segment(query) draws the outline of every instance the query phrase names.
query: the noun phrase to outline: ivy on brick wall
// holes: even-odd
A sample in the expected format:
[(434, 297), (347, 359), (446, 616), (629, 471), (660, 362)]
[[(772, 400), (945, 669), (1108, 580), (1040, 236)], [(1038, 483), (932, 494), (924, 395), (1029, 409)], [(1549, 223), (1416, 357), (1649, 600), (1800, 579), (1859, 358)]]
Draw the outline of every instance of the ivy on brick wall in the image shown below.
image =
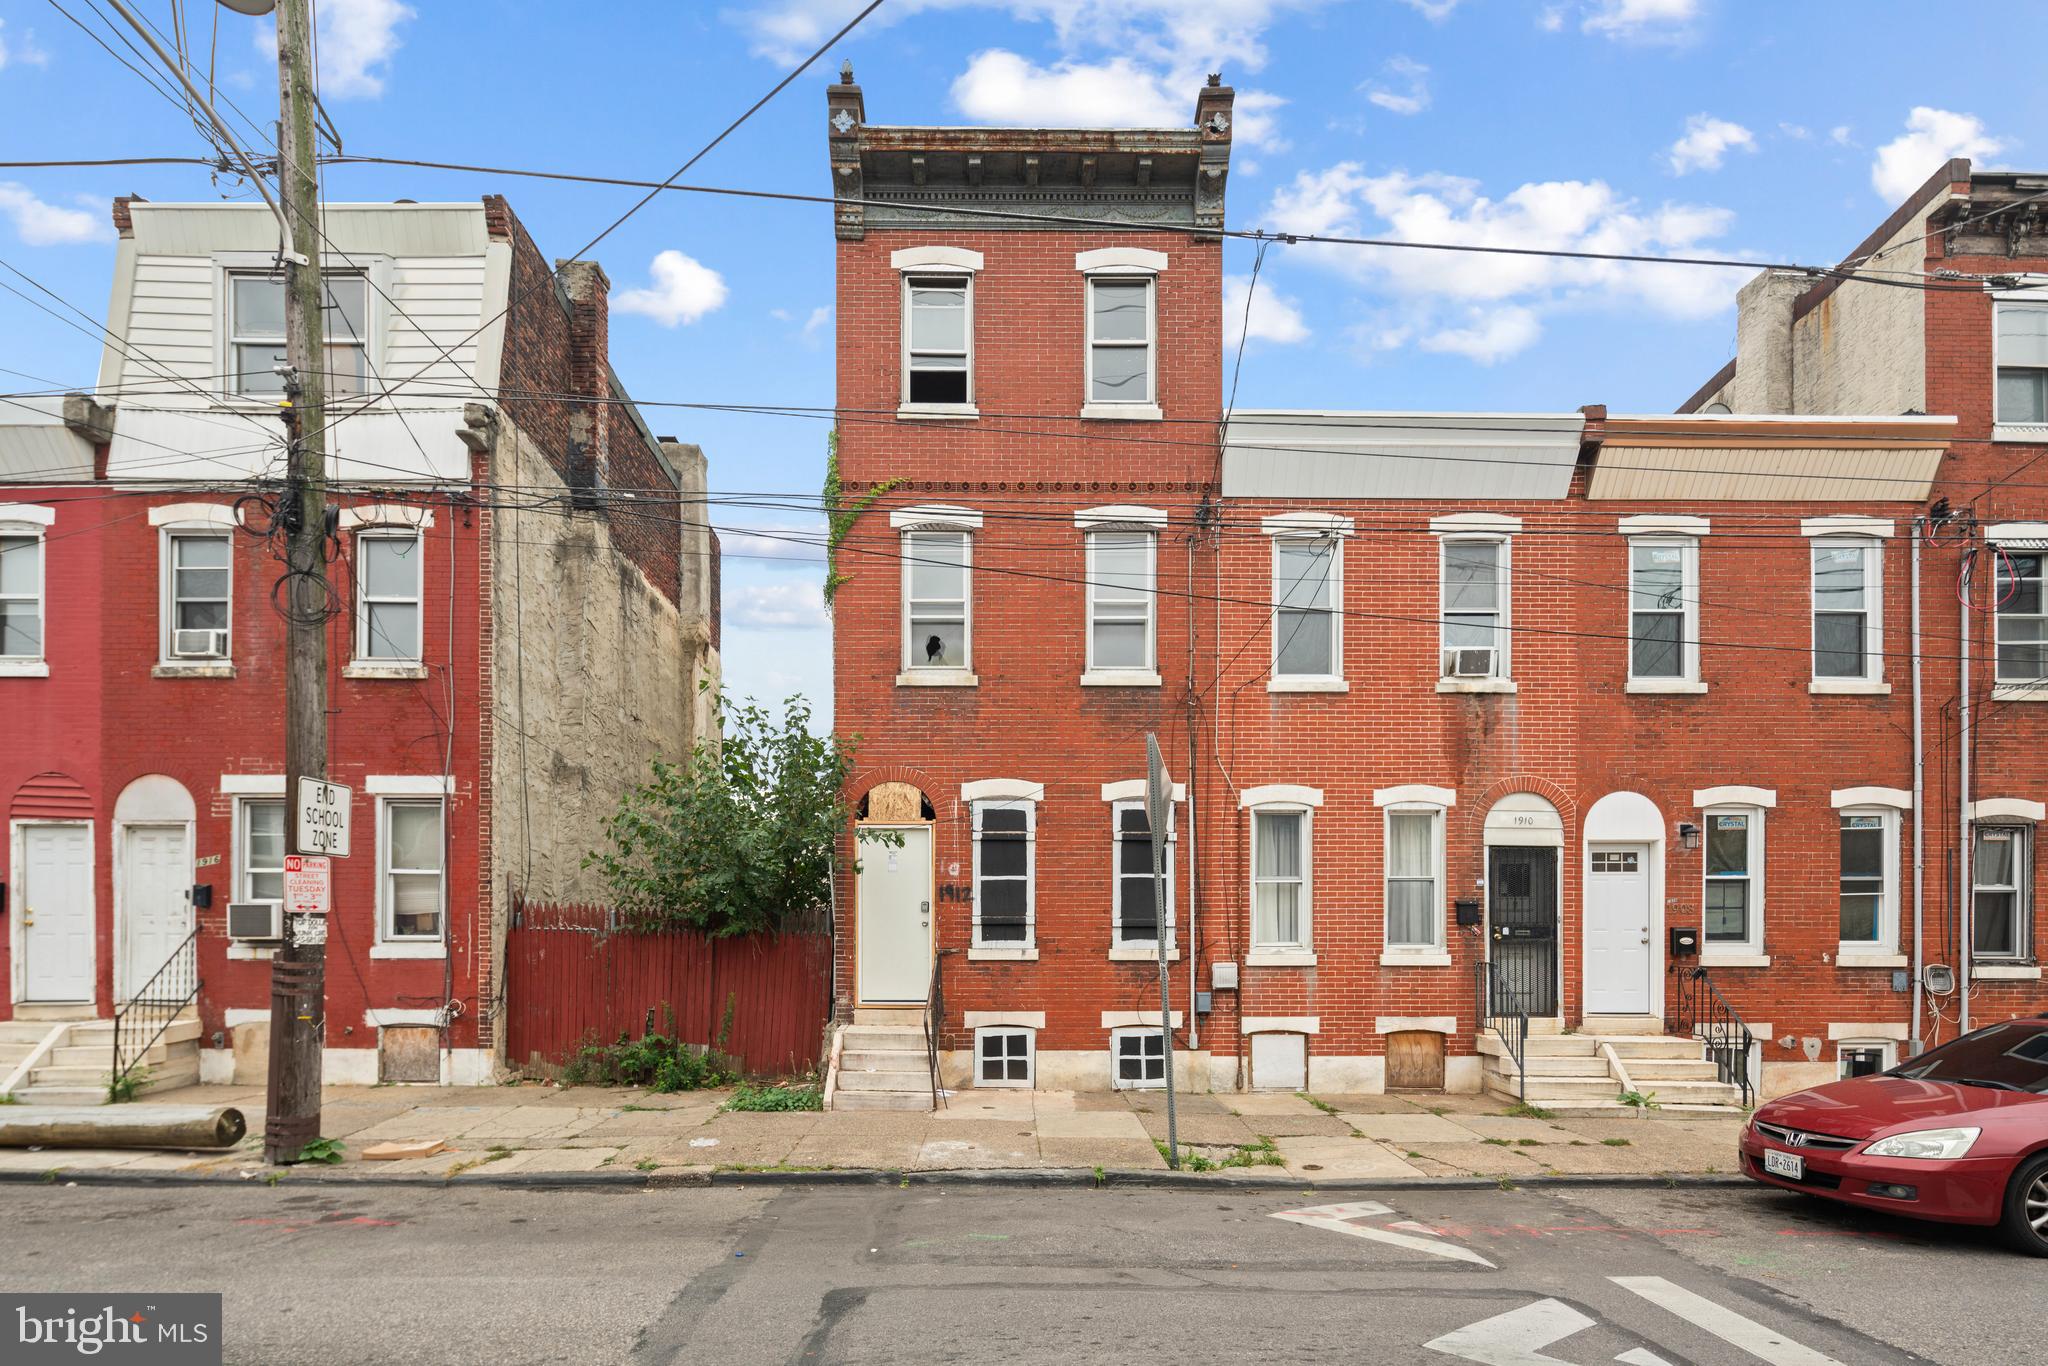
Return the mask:
[(850, 503), (846, 502), (840, 476), (838, 452), (839, 435), (836, 428), (828, 436), (828, 452), (822, 496), (822, 505), (828, 520), (828, 537), (823, 597), (829, 607), (837, 590), (849, 577), (838, 569), (837, 553), (839, 546), (864, 512), (883, 496), (904, 481), (895, 477), (878, 483)]

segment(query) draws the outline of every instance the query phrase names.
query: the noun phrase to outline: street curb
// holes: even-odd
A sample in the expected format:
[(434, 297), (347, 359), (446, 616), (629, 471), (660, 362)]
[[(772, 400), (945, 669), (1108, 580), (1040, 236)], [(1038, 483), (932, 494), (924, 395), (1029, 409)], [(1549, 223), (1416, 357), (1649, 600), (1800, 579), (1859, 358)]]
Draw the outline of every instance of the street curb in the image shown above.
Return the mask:
[(648, 1191), (717, 1186), (943, 1186), (1009, 1188), (1067, 1188), (1316, 1192), (1517, 1189), (1685, 1188), (1750, 1186), (1750, 1179), (1729, 1173), (1581, 1174), (1499, 1179), (1483, 1177), (1353, 1178), (1297, 1181), (1285, 1179), (1137, 1170), (1045, 1169), (746, 1171), (635, 1170), (546, 1173), (465, 1173), (450, 1177), (417, 1174), (346, 1176), (326, 1169), (292, 1168), (273, 1182), (235, 1172), (125, 1172), (118, 1168), (68, 1171), (60, 1163), (45, 1172), (0, 1171), (0, 1185), (159, 1187), (313, 1186), (433, 1189), (482, 1188), (521, 1190)]

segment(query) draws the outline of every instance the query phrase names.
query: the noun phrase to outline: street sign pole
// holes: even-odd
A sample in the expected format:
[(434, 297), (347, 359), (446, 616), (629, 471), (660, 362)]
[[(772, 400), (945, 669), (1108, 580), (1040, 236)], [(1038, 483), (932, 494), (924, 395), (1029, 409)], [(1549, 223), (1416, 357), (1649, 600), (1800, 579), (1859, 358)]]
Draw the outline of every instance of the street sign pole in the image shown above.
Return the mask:
[(1171, 782), (1155, 732), (1147, 734), (1147, 811), (1151, 841), (1163, 1060), (1169, 1134), (1167, 1160), (1170, 1169), (1179, 1169), (1168, 961), (1170, 929), (1166, 891), (1165, 853), (1172, 814)]
[[(288, 633), (285, 675), (285, 765), (288, 808), (297, 803), (304, 780), (324, 780), (327, 750), (327, 679), (326, 624), (330, 609), (326, 570), (324, 337), (309, 0), (279, 0), (277, 11), (280, 135), (278, 176), (286, 214), (304, 258), (284, 263), (289, 452), (289, 472), (277, 514), (287, 531), (287, 575), (283, 594)], [(283, 942), (273, 957), (270, 1043), (264, 1155), (274, 1165), (295, 1162), (304, 1146), (320, 1136), (327, 917), (287, 913)], [(286, 821), (287, 854), (328, 853), (302, 847), (298, 820)]]

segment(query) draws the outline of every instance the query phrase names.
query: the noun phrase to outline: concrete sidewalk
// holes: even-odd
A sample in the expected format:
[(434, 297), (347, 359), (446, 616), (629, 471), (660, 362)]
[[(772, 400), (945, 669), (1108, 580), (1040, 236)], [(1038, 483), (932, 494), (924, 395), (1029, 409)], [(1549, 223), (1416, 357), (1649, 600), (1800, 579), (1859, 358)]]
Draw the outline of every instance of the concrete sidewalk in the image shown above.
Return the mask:
[[(338, 1176), (476, 1179), (514, 1174), (876, 1171), (905, 1173), (997, 1169), (1162, 1172), (1167, 1119), (1163, 1094), (985, 1090), (954, 1093), (939, 1112), (755, 1113), (724, 1111), (727, 1090), (664, 1095), (631, 1090), (524, 1085), (494, 1088), (336, 1087), (324, 1092), (323, 1133), (346, 1144), (343, 1163), (317, 1169)], [(1692, 1113), (1514, 1115), (1490, 1097), (1231, 1093), (1180, 1096), (1176, 1105), (1185, 1167), (1211, 1163), (1228, 1176), (1291, 1183), (1341, 1180), (1731, 1173), (1741, 1117)], [(231, 1152), (207, 1154), (0, 1149), (0, 1173), (155, 1172), (254, 1177), (261, 1173), (262, 1091), (255, 1087), (199, 1086), (154, 1095), (133, 1104), (232, 1105), (248, 1116), (249, 1138)], [(432, 1158), (364, 1163), (360, 1153), (375, 1142), (437, 1138), (450, 1147)]]

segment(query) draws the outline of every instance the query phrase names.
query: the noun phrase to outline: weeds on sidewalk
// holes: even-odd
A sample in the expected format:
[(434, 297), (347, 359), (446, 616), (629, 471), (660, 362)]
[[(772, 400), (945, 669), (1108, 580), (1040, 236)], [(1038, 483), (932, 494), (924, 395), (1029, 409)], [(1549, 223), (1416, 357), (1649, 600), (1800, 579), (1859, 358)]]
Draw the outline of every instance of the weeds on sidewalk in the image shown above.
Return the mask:
[(145, 1066), (136, 1068), (125, 1074), (111, 1078), (108, 1087), (107, 1104), (131, 1103), (148, 1083), (151, 1069)]
[(1305, 1092), (1296, 1092), (1297, 1097), (1305, 1101), (1327, 1115), (1335, 1116), (1338, 1112), (1335, 1106)]
[(1518, 1101), (1507, 1109), (1506, 1114), (1512, 1117), (1546, 1120), (1554, 1118), (1554, 1112), (1523, 1101)]
[(650, 1031), (637, 1041), (622, 1036), (612, 1044), (585, 1043), (563, 1073), (564, 1084), (642, 1087), (662, 1094), (727, 1085), (736, 1078), (717, 1055), (699, 1046), (687, 1044), (660, 1032)]
[(338, 1139), (319, 1137), (303, 1145), (294, 1161), (302, 1163), (318, 1163), (330, 1165), (340, 1164), (344, 1159), (344, 1143)]
[[(1238, 1145), (1225, 1157), (1218, 1160), (1197, 1152), (1190, 1145), (1182, 1145), (1180, 1168), (1185, 1171), (1204, 1172), (1235, 1168), (1248, 1168), (1258, 1166), (1284, 1166), (1284, 1159), (1271, 1138), (1260, 1135), (1254, 1143)], [(1164, 1141), (1154, 1140), (1154, 1145), (1163, 1159), (1171, 1162), (1170, 1149)]]
[(822, 1111), (822, 1090), (814, 1084), (766, 1085), (742, 1083), (723, 1107), (727, 1111), (752, 1112)]
[(1655, 1092), (1645, 1093), (1634, 1090), (1622, 1092), (1618, 1098), (1622, 1105), (1635, 1108), (1642, 1112), (1661, 1109), (1661, 1103), (1655, 1099)]

